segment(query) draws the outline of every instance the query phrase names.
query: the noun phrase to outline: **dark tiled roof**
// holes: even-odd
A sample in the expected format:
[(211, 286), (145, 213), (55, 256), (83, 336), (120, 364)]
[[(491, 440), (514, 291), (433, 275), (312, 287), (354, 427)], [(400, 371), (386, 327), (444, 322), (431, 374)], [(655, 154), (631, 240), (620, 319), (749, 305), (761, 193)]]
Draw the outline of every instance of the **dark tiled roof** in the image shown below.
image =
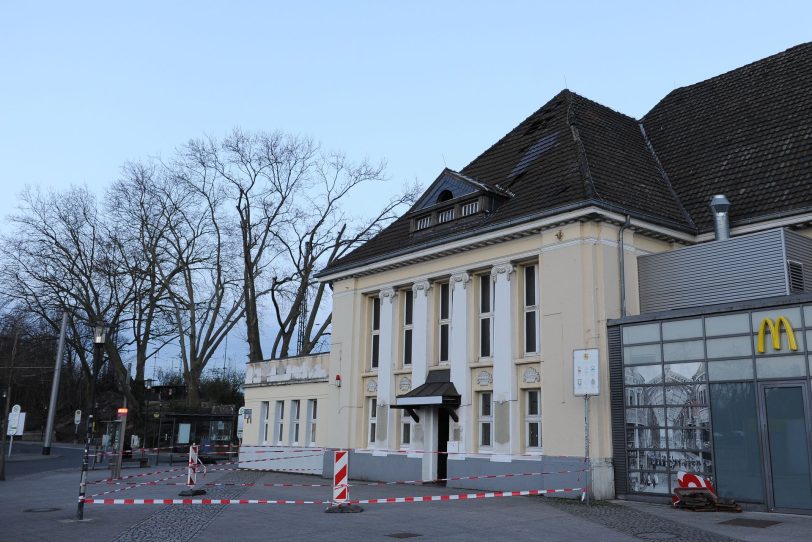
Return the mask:
[(712, 231), (713, 221), (708, 203), (713, 194), (725, 194), (731, 201), (730, 220), (733, 225), (788, 211), (795, 211), (812, 206), (812, 43), (807, 43), (694, 85), (674, 90), (643, 117), (642, 122), (659, 158), (682, 201), (701, 231)]
[(708, 203), (712, 194), (725, 193), (732, 202), (731, 224), (812, 206), (812, 44), (805, 44), (709, 80), (671, 92), (639, 122), (565, 89), (465, 167), (460, 174), (484, 185), (514, 194), (492, 211), (411, 233), (408, 212), (358, 249), (332, 264), (324, 273), (344, 269), (467, 236), (574, 207), (591, 204), (639, 216), (692, 234), (713, 228)]

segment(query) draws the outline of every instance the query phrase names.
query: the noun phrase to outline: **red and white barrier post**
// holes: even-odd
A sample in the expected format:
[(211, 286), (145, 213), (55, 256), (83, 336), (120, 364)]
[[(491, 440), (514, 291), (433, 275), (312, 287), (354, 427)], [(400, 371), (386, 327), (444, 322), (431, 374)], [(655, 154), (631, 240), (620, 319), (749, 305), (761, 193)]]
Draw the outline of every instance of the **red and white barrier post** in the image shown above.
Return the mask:
[(179, 496), (192, 496), (205, 494), (207, 492), (202, 489), (195, 489), (198, 469), (202, 466), (202, 462), (199, 458), (199, 445), (193, 443), (189, 448), (189, 454), (187, 470), (187, 483), (188, 489), (180, 492)]
[(348, 465), (349, 454), (347, 450), (334, 450), (334, 457), (333, 492), (332, 501), (332, 505), (325, 511), (330, 513), (341, 512), (361, 512), (363, 509), (356, 504), (349, 504)]

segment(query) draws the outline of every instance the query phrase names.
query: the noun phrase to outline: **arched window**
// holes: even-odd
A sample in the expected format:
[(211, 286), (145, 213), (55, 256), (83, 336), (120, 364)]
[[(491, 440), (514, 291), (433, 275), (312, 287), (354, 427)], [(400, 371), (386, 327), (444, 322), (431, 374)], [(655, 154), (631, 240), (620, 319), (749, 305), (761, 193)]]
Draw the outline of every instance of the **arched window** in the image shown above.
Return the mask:
[(444, 190), (439, 193), (437, 200), (437, 203), (439, 203), (447, 201), (453, 199), (453, 193), (449, 190)]

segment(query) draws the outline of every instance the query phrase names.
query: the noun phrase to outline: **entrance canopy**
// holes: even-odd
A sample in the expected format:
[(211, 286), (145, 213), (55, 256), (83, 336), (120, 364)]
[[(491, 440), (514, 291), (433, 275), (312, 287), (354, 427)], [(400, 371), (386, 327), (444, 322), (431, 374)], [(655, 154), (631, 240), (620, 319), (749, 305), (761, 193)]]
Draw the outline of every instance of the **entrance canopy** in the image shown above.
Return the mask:
[(397, 396), (395, 403), (390, 407), (404, 409), (415, 421), (419, 420), (414, 410), (423, 407), (435, 407), (447, 410), (456, 421), (455, 409), (461, 405), (461, 398), (453, 383), (450, 382), (450, 369), (435, 371), (430, 371), (426, 382), (405, 394)]

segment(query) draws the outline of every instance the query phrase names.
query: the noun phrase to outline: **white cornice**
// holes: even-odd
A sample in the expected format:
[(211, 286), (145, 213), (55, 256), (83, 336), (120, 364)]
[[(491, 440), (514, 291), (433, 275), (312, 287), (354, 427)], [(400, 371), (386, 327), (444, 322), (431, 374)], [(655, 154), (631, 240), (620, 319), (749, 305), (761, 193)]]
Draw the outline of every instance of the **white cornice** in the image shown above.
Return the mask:
[[(351, 276), (369, 274), (384, 269), (406, 265), (410, 262), (417, 262), (435, 258), (445, 253), (455, 253), (479, 245), (486, 245), (503, 238), (531, 233), (535, 230), (541, 230), (565, 222), (572, 222), (591, 215), (598, 215), (621, 224), (625, 222), (627, 216), (620, 213), (610, 212), (596, 206), (589, 206), (580, 209), (513, 226), (510, 226), (486, 233), (419, 250), (379, 261), (347, 269), (319, 277), (321, 281), (330, 282)], [(696, 236), (638, 219), (631, 219), (630, 223), (632, 227), (675, 239), (689, 244), (696, 243)]]

